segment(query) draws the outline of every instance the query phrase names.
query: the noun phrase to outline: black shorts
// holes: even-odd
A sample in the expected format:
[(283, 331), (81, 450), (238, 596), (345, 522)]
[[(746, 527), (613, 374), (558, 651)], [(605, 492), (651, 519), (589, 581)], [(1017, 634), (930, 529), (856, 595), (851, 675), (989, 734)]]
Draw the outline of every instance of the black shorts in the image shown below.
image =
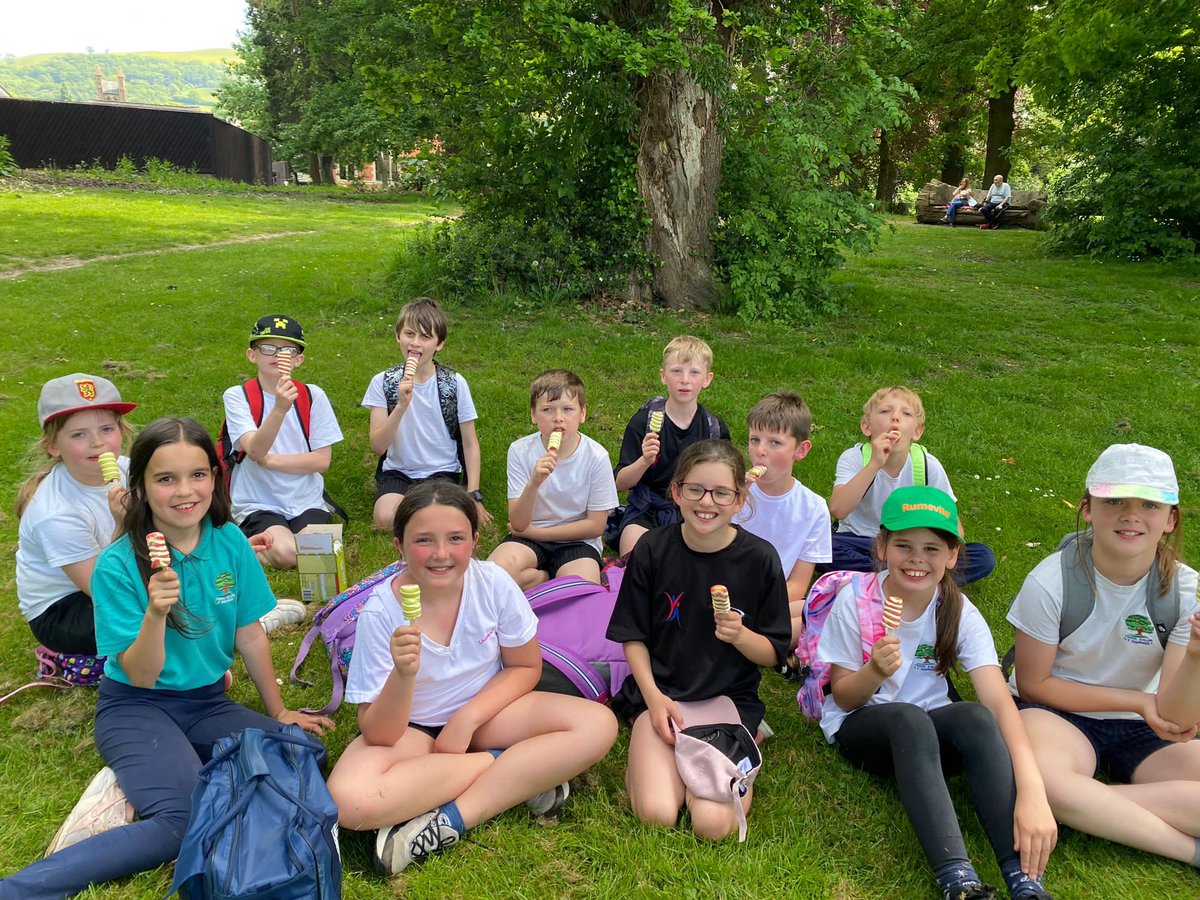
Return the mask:
[(97, 652), (95, 634), (93, 602), (91, 596), (81, 591), (75, 591), (56, 601), (42, 613), (28, 623), (35, 638), (48, 649), (61, 653), (95, 656)]
[(413, 722), (409, 722), (407, 727), (421, 732), (427, 735), (436, 741), (445, 726), (441, 725), (435, 726), (425, 725)]
[(388, 494), (404, 494), (415, 485), (426, 481), (439, 480), (449, 481), (457, 484), (460, 483), (460, 474), (455, 472), (438, 472), (431, 475), (414, 479), (397, 470), (385, 470), (381, 468), (376, 473), (376, 486), (375, 501)]
[(329, 524), (332, 519), (331, 513), (325, 509), (308, 509), (296, 517), (290, 520), (277, 513), (265, 511), (256, 511), (249, 514), (238, 526), (247, 538), (262, 533), (275, 526), (281, 526), (287, 528), (294, 534), (298, 533), (308, 525), (319, 524)]
[(579, 559), (593, 559), (599, 568), (601, 564), (601, 557), (598, 551), (589, 543), (582, 541), (552, 542), (540, 542), (510, 535), (505, 537), (501, 543), (513, 542), (530, 548), (535, 554), (537, 568), (548, 573), (553, 578), (562, 566)]
[(1077, 728), (1089, 740), (1097, 759), (1097, 769), (1114, 782), (1127, 784), (1131, 783), (1134, 771), (1149, 756), (1173, 743), (1160, 739), (1143, 719), (1094, 718), (1060, 710), (1040, 704), (1027, 702), (1015, 697), (1018, 708), (1044, 709), (1059, 716)]

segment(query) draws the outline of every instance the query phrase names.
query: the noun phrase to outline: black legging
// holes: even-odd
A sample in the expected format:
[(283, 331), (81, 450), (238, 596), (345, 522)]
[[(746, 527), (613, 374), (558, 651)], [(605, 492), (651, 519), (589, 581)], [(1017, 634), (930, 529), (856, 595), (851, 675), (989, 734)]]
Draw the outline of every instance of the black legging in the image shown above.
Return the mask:
[(1017, 855), (1013, 849), (1013, 822), (1016, 788), (1009, 754), (993, 715), (978, 703), (961, 701), (927, 712), (912, 704), (898, 702), (862, 707), (845, 718), (835, 738), (842, 755), (852, 764), (876, 776), (894, 778), (905, 810), (931, 867), (935, 871), (952, 862), (969, 860), (944, 777), (966, 770), (972, 801), (1000, 864)]

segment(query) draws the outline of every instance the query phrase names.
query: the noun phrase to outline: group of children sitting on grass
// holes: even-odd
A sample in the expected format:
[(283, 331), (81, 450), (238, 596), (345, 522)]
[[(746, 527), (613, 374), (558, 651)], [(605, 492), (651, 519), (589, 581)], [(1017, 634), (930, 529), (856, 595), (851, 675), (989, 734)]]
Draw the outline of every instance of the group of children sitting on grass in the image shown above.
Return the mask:
[[(389, 528), (405, 568), (374, 586), (360, 616), (346, 697), (357, 705), (358, 730), (327, 781), (345, 828), (375, 831), (375, 866), (389, 874), (456, 844), (469, 829), (523, 802), (536, 815), (557, 813), (571, 781), (610, 751), (620, 716), (632, 724), (625, 781), (632, 810), (642, 822), (673, 827), (685, 808), (696, 835), (718, 840), (739, 829), (738, 805), (698, 796), (677, 765), (676, 733), (706, 720), (706, 702), (719, 698), (751, 735), (765, 735), (760, 668), (787, 668), (804, 626), (804, 602), (815, 572), (877, 571), (842, 581), (820, 635), (818, 656), (831, 672), (820, 715), (823, 734), (853, 766), (893, 780), (944, 898), (994, 897), (970, 863), (944, 778), (965, 769), (972, 799), (1012, 898), (1049, 898), (1041, 880), (1062, 824), (1200, 866), (1200, 623), (1196, 572), (1181, 562), (1178, 484), (1170, 457), (1135, 443), (1108, 447), (1088, 472), (1079, 512), (1086, 529), (1030, 572), (1007, 616), (1016, 629), (1016, 668), (1006, 684), (987, 622), (960, 589), (995, 566), (988, 547), (966, 543), (946, 471), (917, 441), (925, 428), (920, 398), (907, 388), (882, 388), (863, 407), (863, 441), (841, 455), (829, 504), (793, 477), (793, 465), (810, 451), (811, 413), (795, 393), (771, 393), (748, 413), (750, 472), (724, 424), (697, 399), (712, 378), (710, 350), (698, 338), (676, 338), (665, 349), (661, 374), (668, 395), (648, 401), (628, 422), (615, 472), (605, 449), (579, 431), (587, 414), (584, 384), (566, 369), (544, 371), (531, 385), (532, 433), (508, 451), (508, 533), (485, 562), (474, 557), (485, 510), (474, 410), (466, 380), (434, 359), (446, 340), (446, 317), (433, 301), (418, 299), (401, 311), (396, 335), (407, 362), (374, 377), (363, 400), (377, 454), (375, 524)], [(264, 634), (282, 620), (260, 565), (293, 566), (296, 531), (330, 517), (321, 482), (340, 432), (325, 393), (290, 378), (305, 349), (304, 332), (290, 316), (268, 316), (256, 322), (247, 352), (258, 378), (225, 394), (227, 432), (236, 461), (227, 497), (218, 452), (207, 432), (191, 419), (159, 418), (141, 430), (124, 458), (129, 404), (106, 379), (78, 374), (47, 382), (37, 408), (48, 462), (20, 491), (17, 573), (21, 610), (36, 638), (53, 651), (107, 656), (95, 717), (95, 742), (106, 763), (41, 860), (0, 881), (0, 898), (58, 897), (174, 859), (186, 828), (197, 773), (218, 738), (246, 727), (277, 728), (289, 722), (320, 735), (333, 721), (283, 707)], [(606, 636), (623, 645), (631, 673), (608, 708), (581, 698), (536, 691), (541, 665), (534, 615), (522, 590), (561, 574), (600, 581), (602, 538), (620, 490), (629, 492), (610, 539), (627, 562)], [(226, 698), (235, 647), (262, 699), (266, 717)], [(153, 571), (144, 539), (155, 530), (167, 537), (172, 565)], [(948, 676), (966, 670), (980, 702), (960, 701)], [(399, 597), (406, 584), (421, 588), (421, 613), (407, 619)], [(105, 450), (120, 456), (120, 479), (107, 483), (97, 458)], [(900, 603), (897, 620), (880, 620), (885, 597)], [(727, 588), (731, 609), (712, 601), (716, 585)]]

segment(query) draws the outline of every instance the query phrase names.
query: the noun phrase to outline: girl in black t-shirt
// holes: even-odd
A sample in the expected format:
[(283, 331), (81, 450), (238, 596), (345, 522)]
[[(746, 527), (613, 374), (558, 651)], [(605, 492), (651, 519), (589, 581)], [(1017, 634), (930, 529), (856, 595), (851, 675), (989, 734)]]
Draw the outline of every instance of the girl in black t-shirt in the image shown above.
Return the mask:
[[(632, 809), (643, 822), (673, 826), (686, 805), (696, 835), (718, 840), (738, 829), (735, 805), (697, 798), (687, 790), (676, 768), (673, 731), (689, 725), (679, 701), (701, 701), (727, 695), (753, 735), (765, 709), (757, 694), (760, 666), (777, 666), (786, 657), (790, 632), (786, 588), (777, 554), (767, 542), (731, 524), (746, 499), (744, 460), (728, 441), (704, 440), (689, 447), (680, 457), (670, 491), (681, 512), (682, 523), (653, 530), (640, 541), (631, 554), (607, 634), (611, 640), (622, 642), (632, 673), (614, 699), (614, 710), (633, 721), (626, 781)], [(727, 587), (731, 608), (727, 613), (714, 611), (710, 590), (715, 584)], [(742, 803), (747, 810), (753, 797), (748, 793)]]

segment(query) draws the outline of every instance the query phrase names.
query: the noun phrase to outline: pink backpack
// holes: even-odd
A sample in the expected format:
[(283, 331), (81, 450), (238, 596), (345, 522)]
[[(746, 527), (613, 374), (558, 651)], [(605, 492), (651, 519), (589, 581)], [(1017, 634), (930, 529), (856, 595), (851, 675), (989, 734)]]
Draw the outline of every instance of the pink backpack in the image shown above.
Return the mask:
[(802, 683), (796, 698), (801, 710), (806, 717), (819, 720), (825, 698), (829, 694), (830, 665), (818, 660), (817, 649), (823, 626), (838, 593), (847, 585), (851, 586), (858, 601), (857, 605), (864, 665), (870, 661), (872, 647), (884, 633), (882, 618), (883, 597), (878, 573), (869, 573), (846, 571), (833, 571), (821, 576), (813, 585), (806, 599), (804, 609), (804, 625), (798, 640), (796, 651)]

